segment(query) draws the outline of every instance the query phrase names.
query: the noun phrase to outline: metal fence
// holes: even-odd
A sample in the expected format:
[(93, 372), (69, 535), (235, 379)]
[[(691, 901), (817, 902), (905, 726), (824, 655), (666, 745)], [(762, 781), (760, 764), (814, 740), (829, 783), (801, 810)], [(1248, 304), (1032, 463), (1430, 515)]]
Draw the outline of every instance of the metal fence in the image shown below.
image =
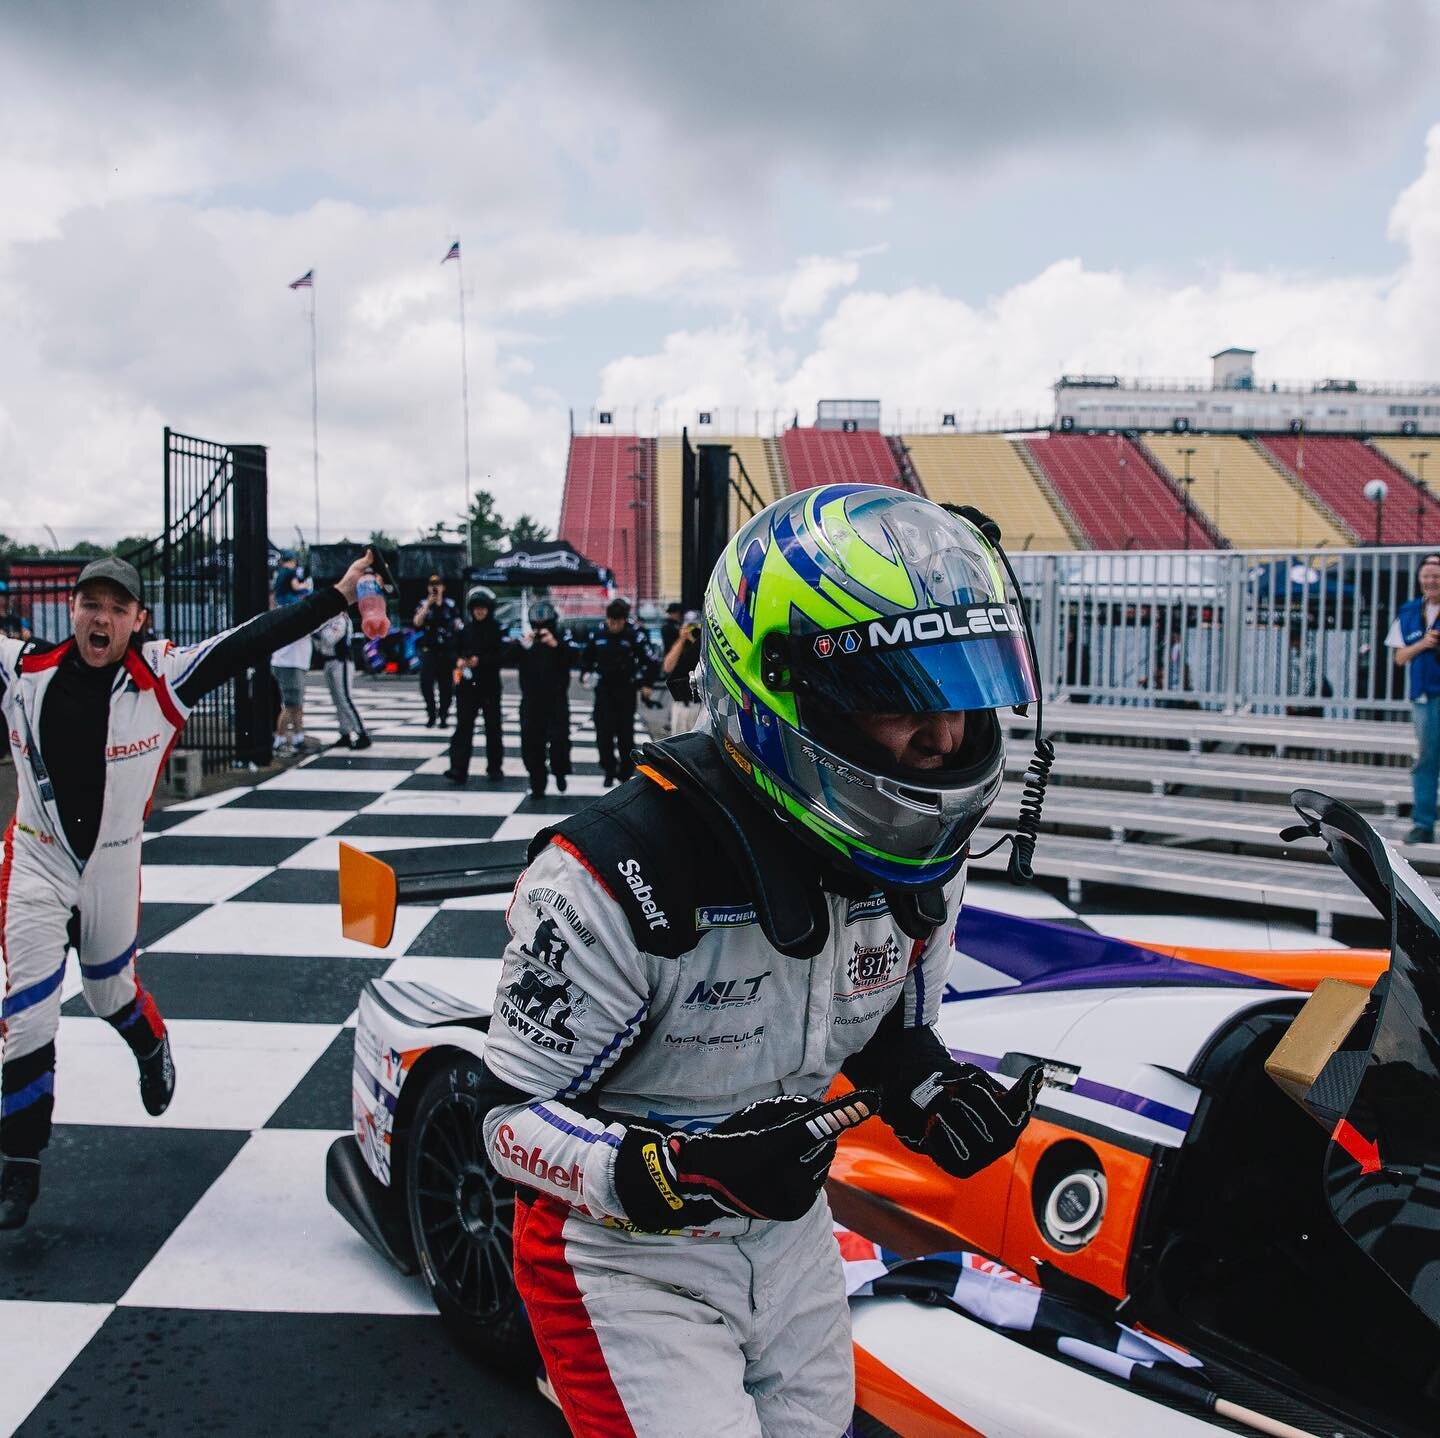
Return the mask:
[(1046, 695), (1084, 702), (1339, 718), (1408, 718), (1405, 678), (1384, 645), (1399, 606), (1416, 592), (1415, 575), (1424, 547), (1329, 550), (1127, 551), (1012, 555), (1031, 610)]

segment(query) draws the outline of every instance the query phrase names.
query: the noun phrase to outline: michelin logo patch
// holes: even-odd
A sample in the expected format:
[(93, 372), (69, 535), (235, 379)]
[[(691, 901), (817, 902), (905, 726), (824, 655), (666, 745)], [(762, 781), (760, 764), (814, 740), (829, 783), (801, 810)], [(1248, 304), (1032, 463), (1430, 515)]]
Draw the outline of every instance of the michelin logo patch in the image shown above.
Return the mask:
[(751, 924), (757, 922), (757, 915), (754, 906), (698, 907), (695, 912), (695, 928), (699, 930), (729, 927)]

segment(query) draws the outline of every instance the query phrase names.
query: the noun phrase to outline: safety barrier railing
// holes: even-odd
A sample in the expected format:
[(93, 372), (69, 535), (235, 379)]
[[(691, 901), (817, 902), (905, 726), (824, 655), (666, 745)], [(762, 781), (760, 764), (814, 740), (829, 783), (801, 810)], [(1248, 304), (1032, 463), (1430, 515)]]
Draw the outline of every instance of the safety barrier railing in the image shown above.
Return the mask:
[(1415, 594), (1418, 562), (1429, 550), (1419, 546), (1366, 549), (1084, 552), (1056, 554), (1020, 553), (1012, 556), (1030, 608), (1046, 696), (1083, 702), (1345, 719), (1409, 717), (1405, 675), (1384, 643), (1401, 605)]

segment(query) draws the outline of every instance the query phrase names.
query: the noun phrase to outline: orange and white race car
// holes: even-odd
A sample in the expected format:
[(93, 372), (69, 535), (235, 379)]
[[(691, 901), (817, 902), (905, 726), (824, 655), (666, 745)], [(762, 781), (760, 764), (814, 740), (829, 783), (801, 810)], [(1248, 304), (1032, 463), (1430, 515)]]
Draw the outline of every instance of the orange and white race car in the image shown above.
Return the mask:
[[(828, 1184), (852, 1286), (859, 1433), (1014, 1438), (1166, 1438), (1223, 1431), (1321, 1435), (1419, 1435), (1440, 1432), (1440, 907), (1428, 884), (1349, 806), (1304, 790), (1294, 796), (1305, 833), (1313, 834), (1392, 926), (1392, 951), (1244, 952), (1137, 944), (967, 907), (959, 923), (939, 1030), (953, 1053), (1004, 1078), (1041, 1058), (1049, 1078), (1035, 1116), (1011, 1156), (963, 1183), (945, 1176), (872, 1122), (844, 1137)], [(402, 1271), (421, 1272), (441, 1313), (484, 1354), (525, 1352), (529, 1332), (510, 1278), (509, 1221), (514, 1199), (485, 1161), (479, 1109), (466, 1084), (484, 1050), (488, 1011), (418, 984), (371, 981), (360, 998), (354, 1065), (355, 1132), (331, 1148), (326, 1182), (333, 1204)], [(350, 857), (365, 868), (365, 924), (411, 893), (461, 892), (430, 850), (375, 900), (373, 857)], [(470, 869), (471, 892), (498, 887), (497, 872)], [(446, 1182), (420, 1184), (419, 1173), (448, 1167)], [(354, 909), (355, 869), (341, 884)]]

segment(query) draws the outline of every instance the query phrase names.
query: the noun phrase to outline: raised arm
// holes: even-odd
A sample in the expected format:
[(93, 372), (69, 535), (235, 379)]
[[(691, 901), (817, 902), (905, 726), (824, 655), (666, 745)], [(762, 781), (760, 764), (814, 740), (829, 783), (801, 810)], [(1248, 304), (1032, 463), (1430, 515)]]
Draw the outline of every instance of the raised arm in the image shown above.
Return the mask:
[(174, 650), (169, 657), (172, 684), (179, 703), (190, 710), (204, 694), (244, 672), (280, 648), (314, 631), (330, 618), (344, 611), (355, 599), (356, 585), (373, 560), (368, 550), (336, 584), (295, 603), (272, 609), (197, 645)]

